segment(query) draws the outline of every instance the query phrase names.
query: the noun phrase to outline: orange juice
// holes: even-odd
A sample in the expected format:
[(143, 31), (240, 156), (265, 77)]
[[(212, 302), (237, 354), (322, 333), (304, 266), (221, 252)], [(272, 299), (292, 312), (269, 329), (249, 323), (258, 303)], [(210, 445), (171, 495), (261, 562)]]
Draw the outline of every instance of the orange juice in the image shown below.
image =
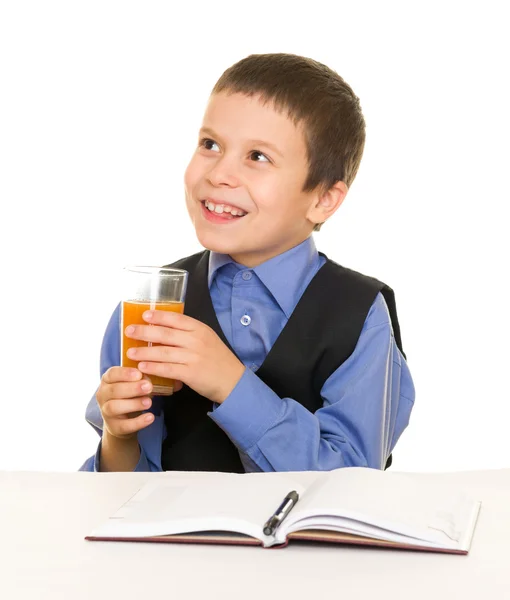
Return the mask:
[[(145, 341), (137, 340), (129, 338), (125, 335), (125, 329), (130, 325), (148, 324), (142, 318), (142, 314), (147, 310), (160, 310), (174, 312), (183, 313), (184, 309), (184, 302), (146, 302), (122, 301), (122, 306), (121, 333), (122, 337), (121, 350), (121, 366), (137, 368), (140, 361), (129, 359), (126, 355), (128, 349), (134, 347), (146, 347), (149, 343)], [(153, 394), (168, 395), (172, 393), (173, 385), (173, 380), (171, 379), (150, 375), (150, 378), (153, 385)]]

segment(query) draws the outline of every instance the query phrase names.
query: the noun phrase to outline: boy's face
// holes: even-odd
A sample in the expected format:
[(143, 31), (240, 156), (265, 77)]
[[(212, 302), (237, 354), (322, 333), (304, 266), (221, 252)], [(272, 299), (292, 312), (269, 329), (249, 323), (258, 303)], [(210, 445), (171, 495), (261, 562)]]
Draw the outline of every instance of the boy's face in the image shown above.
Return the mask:
[(229, 255), (236, 261), (246, 266), (253, 267), (299, 244), (308, 237), (318, 219), (313, 220), (315, 214), (311, 208), (319, 202), (317, 192), (302, 192), (308, 172), (308, 165), (304, 134), (284, 113), (279, 113), (269, 104), (265, 105), (256, 97), (234, 94), (221, 93), (212, 96), (205, 113), (197, 148), (185, 172), (185, 186), (187, 207), (199, 241), (207, 249)]

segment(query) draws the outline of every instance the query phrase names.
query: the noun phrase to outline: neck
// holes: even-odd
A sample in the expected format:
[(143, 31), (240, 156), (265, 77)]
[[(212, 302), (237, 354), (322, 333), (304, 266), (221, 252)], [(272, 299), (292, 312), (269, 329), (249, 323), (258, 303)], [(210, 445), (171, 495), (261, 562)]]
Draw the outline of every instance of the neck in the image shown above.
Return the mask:
[(273, 251), (269, 250), (265, 251), (250, 253), (236, 253), (228, 255), (232, 258), (232, 260), (241, 265), (248, 268), (254, 268), (300, 245), (310, 237), (311, 233), (305, 237), (296, 243), (297, 242), (290, 243)]

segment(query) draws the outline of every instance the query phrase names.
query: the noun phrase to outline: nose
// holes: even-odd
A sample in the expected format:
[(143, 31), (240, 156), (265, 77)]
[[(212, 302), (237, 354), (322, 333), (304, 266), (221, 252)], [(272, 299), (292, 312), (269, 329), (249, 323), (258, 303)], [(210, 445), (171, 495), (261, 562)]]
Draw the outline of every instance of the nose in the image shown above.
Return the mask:
[(208, 179), (211, 184), (216, 187), (230, 187), (234, 188), (240, 185), (238, 170), (234, 160), (223, 155), (220, 159), (219, 157), (208, 173)]

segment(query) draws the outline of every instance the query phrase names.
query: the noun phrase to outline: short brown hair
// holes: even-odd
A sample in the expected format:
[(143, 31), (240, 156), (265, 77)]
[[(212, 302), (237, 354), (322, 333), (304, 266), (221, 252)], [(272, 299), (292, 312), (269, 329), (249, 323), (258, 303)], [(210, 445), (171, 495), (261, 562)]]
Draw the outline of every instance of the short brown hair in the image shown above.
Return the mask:
[(303, 188), (305, 192), (312, 191), (319, 187), (326, 191), (338, 181), (343, 181), (349, 188), (355, 178), (362, 157), (365, 141), (365, 123), (359, 100), (349, 85), (334, 71), (325, 65), (309, 58), (291, 54), (277, 53), (273, 54), (253, 54), (235, 63), (222, 74), (212, 90), (212, 94), (223, 92), (244, 94), (250, 96), (259, 95), (264, 102), (272, 102), (277, 110), (285, 111), (296, 125), (301, 124), (304, 129), (309, 167), (308, 175)]

